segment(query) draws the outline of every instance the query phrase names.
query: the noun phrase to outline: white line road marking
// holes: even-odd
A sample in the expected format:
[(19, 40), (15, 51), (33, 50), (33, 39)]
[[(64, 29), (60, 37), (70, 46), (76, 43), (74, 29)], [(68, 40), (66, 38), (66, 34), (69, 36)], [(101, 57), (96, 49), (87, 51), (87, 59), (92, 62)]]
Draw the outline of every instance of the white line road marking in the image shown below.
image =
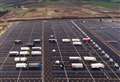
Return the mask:
[[(71, 23), (74, 25), (75, 25), (76, 28), (85, 35), (88, 35), (75, 23), (72, 19)], [(118, 79), (119, 81), (120, 79), (119, 77), (110, 66), (98, 55), (104, 62), (113, 73)]]
[[(7, 60), (9, 56), (9, 54), (7, 54), (7, 55), (3, 62), (0, 66), (0, 69), (2, 69)], [(24, 30), (24, 28), (22, 28), (20, 32), (16, 38), (19, 38), (22, 33)], [(10, 51), (14, 48), (15, 44), (13, 44), (9, 51)], [(14, 28), (13, 27), (13, 29), (14, 29)], [(11, 30), (11, 32), (12, 32), (12, 31)]]
[(44, 77), (45, 79), (44, 70), (44, 63), (45, 65), (44, 60), (44, 31), (45, 25), (44, 27), (45, 22), (42, 22), (42, 82), (45, 82)]
[(9, 27), (12, 27), (7, 34), (5, 38), (4, 37), (0, 43), (0, 46), (2, 46), (5, 41), (13, 30), (14, 30), (15, 26), (19, 24), (19, 22), (18, 22), (14, 24)]
[[(95, 80), (90, 71), (85, 63), (83, 59), (82, 60), (82, 61), (85, 66), (85, 67), (90, 75), (93, 81), (94, 82), (95, 82)], [(82, 57), (81, 56), (79, 52), (75, 46), (71, 43), (73, 47), (78, 55), (78, 56)], [(66, 36), (70, 38), (71, 37), (67, 34), (69, 33), (66, 33), (65, 29), (63, 29), (66, 34)], [(69, 27), (69, 29), (70, 29), (70, 28)]]
[[(64, 64), (63, 59), (63, 57), (59, 46), (58, 39), (57, 41), (57, 45), (58, 49), (61, 59), (62, 63)], [(65, 65), (64, 68), (65, 75), (67, 80), (67, 82), (69, 82), (69, 80), (66, 68), (65, 69)], [(57, 37), (54, 27), (53, 28), (51, 27), (55, 36), (56, 40), (57, 38)]]
[[(30, 32), (30, 36), (28, 38), (28, 42), (32, 41), (31, 40), (34, 28), (34, 25), (33, 25)], [(20, 69), (19, 72), (18, 79), (17, 77), (17, 82), (19, 82), (22, 71), (22, 69)], [(24, 56), (25, 56), (25, 55), (24, 54)]]
[[(101, 70), (106, 77), (108, 80), (109, 78), (105, 72), (101, 69)], [(75, 34), (73, 35), (77, 35), (75, 33), (77, 32), (73, 32)], [(84, 49), (85, 47), (84, 46), (86, 45), (83, 44)], [(76, 28), (76, 30), (77, 30), (77, 29)]]
[[(75, 31), (70, 29), (70, 28), (68, 28), (70, 31), (74, 33), (74, 35), (78, 37), (80, 36), (81, 37), (83, 36), (78, 35), (78, 36), (77, 35)], [(101, 70), (106, 77), (108, 80), (109, 78), (105, 72), (101, 69)], [(83, 45), (84, 49), (86, 49), (87, 50), (84, 44)], [(73, 28), (78, 31), (76, 28), (72, 27), (71, 28)], [(71, 23), (71, 22), (70, 21), (70, 23)]]
[(20, 69), (17, 80), (17, 82), (19, 82), (20, 76), (22, 72), (22, 69)]

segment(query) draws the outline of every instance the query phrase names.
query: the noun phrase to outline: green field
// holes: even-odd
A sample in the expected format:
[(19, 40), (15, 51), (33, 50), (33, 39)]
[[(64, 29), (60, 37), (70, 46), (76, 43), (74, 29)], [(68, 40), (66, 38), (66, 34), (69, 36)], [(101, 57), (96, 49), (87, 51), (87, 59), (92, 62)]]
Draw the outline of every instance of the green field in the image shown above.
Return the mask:
[(3, 12), (8, 11), (14, 8), (15, 7), (13, 7), (9, 4), (0, 3), (0, 12)]
[(70, 2), (74, 4), (76, 4), (74, 2), (78, 3), (76, 2), (80, 3), (94, 5), (99, 7), (112, 8), (119, 8), (120, 6), (120, 0), (48, 0), (44, 0), (44, 2), (49, 3), (56, 3), (56, 4), (60, 2), (65, 2), (63, 1), (67, 2), (68, 1), (69, 4)]
[[(78, 6), (82, 4), (87, 4), (94, 5), (98, 7), (113, 8), (120, 8), (120, 0), (42, 0), (44, 1), (37, 3), (39, 2), (32, 4), (30, 3), (29, 5), (32, 7), (34, 7), (36, 5), (41, 6), (43, 6), (46, 5), (44, 6), (49, 5), (58, 5), (73, 6)], [(11, 10), (12, 8), (12, 10), (16, 8), (15, 6), (12, 6), (16, 4), (8, 4), (0, 3), (0, 11), (4, 11)], [(27, 5), (28, 5), (28, 4), (24, 4)]]
[(99, 7), (112, 8), (119, 8), (120, 6), (120, 0), (84, 0), (85, 3), (94, 5)]

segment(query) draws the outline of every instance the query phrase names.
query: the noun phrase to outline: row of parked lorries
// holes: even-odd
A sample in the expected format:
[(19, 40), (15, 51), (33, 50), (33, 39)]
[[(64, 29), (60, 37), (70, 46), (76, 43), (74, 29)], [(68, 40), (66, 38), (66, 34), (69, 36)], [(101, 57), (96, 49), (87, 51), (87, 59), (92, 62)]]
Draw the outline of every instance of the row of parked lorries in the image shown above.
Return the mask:
[[(118, 69), (120, 69), (119, 65), (117, 64), (119, 63), (117, 63), (103, 50), (102, 50), (100, 46), (89, 37), (86, 35), (86, 37), (82, 39), (76, 38), (71, 39), (67, 38), (63, 38), (61, 41), (64, 43), (71, 43), (75, 46), (81, 46), (82, 44), (82, 42), (87, 43), (92, 43), (95, 49), (99, 50), (101, 53), (102, 55), (103, 53), (103, 57), (108, 59), (108, 61), (114, 63), (114, 67)], [(83, 59), (85, 61), (92, 62), (90, 61), (94, 62), (90, 64), (90, 66), (92, 69), (96, 68), (94, 69), (104, 68), (105, 68), (105, 67), (104, 63), (98, 63), (100, 62), (96, 63), (94, 63), (98, 61), (97, 60), (95, 57), (89, 56), (84, 56)], [(84, 68), (84, 64), (82, 63), (71, 63), (71, 67), (76, 69), (77, 67), (77, 69), (80, 68)], [(76, 60), (74, 61), (78, 60), (78, 61), (82, 60), (81, 57), (77, 56), (70, 56), (69, 59), (71, 61)], [(63, 61), (57, 60), (56, 59), (55, 64), (57, 64), (62, 68), (64, 68), (64, 64), (61, 62)], [(53, 39), (49, 39), (50, 42), (57, 42), (57, 39), (51, 38)]]
[[(90, 56), (84, 56), (83, 59), (79, 56), (69, 56), (69, 60), (71, 64), (71, 67), (74, 69), (79, 69), (84, 68), (84, 65), (82, 61), (84, 60), (84, 61), (92, 63), (90, 65), (92, 69), (96, 69), (103, 68), (106, 66), (102, 63), (98, 63), (96, 57)], [(56, 60), (55, 63), (55, 64), (60, 65), (61, 65), (61, 61), (60, 60)], [(75, 62), (76, 61), (78, 62)]]
[[(14, 61), (16, 65), (16, 69), (41, 69), (42, 65), (42, 64), (34, 62), (29, 63), (31, 62), (27, 61), (29, 60), (28, 57), (41, 56), (42, 54), (42, 50), (41, 52), (42, 47), (38, 46), (36, 46), (34, 45), (40, 43), (41, 40), (39, 39), (34, 39), (32, 43), (28, 43), (23, 46), (25, 47), (20, 47), (20, 50), (18, 51), (9, 51), (9, 55), (10, 57), (14, 57)], [(14, 41), (16, 45), (20, 45), (24, 43), (20, 40), (16, 40)]]
[[(26, 46), (20, 48), (20, 51), (10, 51), (9, 54), (10, 56), (14, 56), (15, 57), (14, 60), (16, 63), (16, 68), (27, 68), (32, 67), (32, 68), (34, 67), (36, 68), (42, 65), (39, 63), (26, 63), (27, 59), (28, 61), (27, 56), (40, 56), (42, 54), (41, 49), (43, 48), (36, 46), (35, 47), (35, 43), (39, 43), (42, 41), (39, 39), (35, 39), (34, 38), (33, 43), (27, 43)], [(82, 42), (89, 43), (92, 43), (97, 50), (101, 51), (101, 52), (105, 57), (109, 59), (110, 62), (114, 62), (114, 60), (106, 53), (105, 52), (105, 51), (101, 49), (101, 47), (94, 42), (90, 37), (87, 37), (83, 38), (81, 42), (81, 39), (77, 38), (70, 39), (68, 38), (63, 38), (61, 41), (64, 43), (70, 43), (70, 42), (75, 46), (81, 46), (82, 44)], [(91, 68), (103, 68), (106, 66), (102, 63), (91, 63)], [(71, 63), (71, 67), (74, 68), (84, 68), (84, 64), (82, 63)], [(97, 61), (95, 57), (90, 56), (87, 56), (83, 57), (85, 61)], [(72, 60), (82, 60), (81, 57), (77, 56), (70, 56), (69, 58), (70, 62)], [(55, 37), (54, 39), (54, 35), (50, 35), (53, 37), (48, 40), (50, 41), (48, 42), (52, 42), (57, 43), (57, 39)], [(56, 60), (55, 63), (60, 65), (61, 69), (62, 68), (64, 67), (63, 62), (62, 64), (60, 60)], [(15, 44), (19, 44), (24, 43), (20, 40), (15, 40)], [(120, 68), (118, 64), (116, 63), (114, 63), (114, 66), (118, 68)], [(53, 50), (54, 53), (57, 50)]]

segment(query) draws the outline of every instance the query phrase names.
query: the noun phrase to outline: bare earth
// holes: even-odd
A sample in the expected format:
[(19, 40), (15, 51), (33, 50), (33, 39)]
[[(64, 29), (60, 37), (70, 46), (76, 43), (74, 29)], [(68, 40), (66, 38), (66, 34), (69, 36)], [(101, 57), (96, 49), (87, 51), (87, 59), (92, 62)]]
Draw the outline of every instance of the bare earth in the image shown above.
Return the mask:
[(120, 17), (120, 11), (114, 11), (114, 13), (110, 11), (111, 12), (102, 12), (93, 8), (91, 7), (93, 6), (88, 6), (72, 7), (61, 7), (57, 6), (59, 7), (55, 6), (45, 6), (47, 7), (42, 7), (34, 9), (23, 8), (18, 11), (17, 10), (15, 11), (11, 11), (11, 12), (7, 14), (2, 17), (1, 16), (1, 20), (5, 20), (3, 19), (7, 20), (12, 19), (10, 20), (19, 19), (23, 19), (38, 18), (55, 18), (70, 17), (101, 17), (110, 16), (114, 18), (115, 17)]

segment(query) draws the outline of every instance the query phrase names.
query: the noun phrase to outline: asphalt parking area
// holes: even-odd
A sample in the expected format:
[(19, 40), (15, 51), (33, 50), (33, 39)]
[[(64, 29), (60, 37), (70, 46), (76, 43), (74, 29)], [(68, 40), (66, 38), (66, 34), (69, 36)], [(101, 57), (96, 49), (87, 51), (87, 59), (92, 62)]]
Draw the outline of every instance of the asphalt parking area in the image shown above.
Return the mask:
[[(104, 81), (111, 82), (119, 82), (120, 80), (120, 73), (119, 62), (114, 59), (118, 59), (118, 57), (116, 56), (112, 56), (106, 53), (106, 51), (106, 50), (101, 49), (101, 44), (96, 47), (97, 43), (93, 41), (91, 37), (90, 38), (90, 42), (87, 42), (87, 43), (83, 41), (83, 38), (85, 38), (90, 35), (85, 35), (82, 31), (82, 30), (78, 23), (77, 23), (73, 20), (50, 20), (46, 22), (42, 21), (31, 21), (21, 22), (15, 27), (11, 27), (12, 31), (11, 31), (8, 36), (7, 32), (5, 35), (7, 38), (4, 37), (0, 42), (1, 43), (0, 52), (0, 82), (106, 82)], [(41, 67), (41, 69), (16, 69), (16, 63), (14, 60), (15, 57), (11, 57), (9, 53), (9, 51), (16, 51), (21, 52), (20, 48), (22, 47), (26, 47), (25, 44), (29, 42), (29, 43), (33, 42), (34, 39), (41, 39), (40, 43), (35, 43), (34, 47), (41, 47), (42, 49), (40, 50), (42, 54), (41, 55), (33, 56), (31, 54), (23, 56), (27, 58), (26, 64), (33, 63), (40, 63)], [(95, 69), (91, 67), (91, 64), (95, 64), (96, 63), (100, 63), (100, 66), (102, 63), (102, 67)], [(85, 56), (90, 57), (94, 57), (92, 58), (96, 60), (94, 61), (89, 61), (84, 59)], [(74, 45), (72, 39), (76, 39), (76, 38), (81, 40), (76, 42), (81, 44), (77, 45)], [(72, 66), (73, 63), (78, 64), (78, 63), (82, 66), (78, 68), (77, 69), (73, 67)], [(17, 46), (14, 42), (15, 39), (21, 40), (23, 44), (17, 44)], [(81, 59), (79, 60), (71, 60), (70, 57), (77, 57)], [(71, 41), (67, 42), (63, 42), (62, 39), (68, 39)], [(57, 41), (53, 42), (50, 42), (49, 39), (54, 39)], [(103, 50), (105, 53), (102, 53)], [(80, 65), (76, 65), (74, 66), (78, 66)]]

